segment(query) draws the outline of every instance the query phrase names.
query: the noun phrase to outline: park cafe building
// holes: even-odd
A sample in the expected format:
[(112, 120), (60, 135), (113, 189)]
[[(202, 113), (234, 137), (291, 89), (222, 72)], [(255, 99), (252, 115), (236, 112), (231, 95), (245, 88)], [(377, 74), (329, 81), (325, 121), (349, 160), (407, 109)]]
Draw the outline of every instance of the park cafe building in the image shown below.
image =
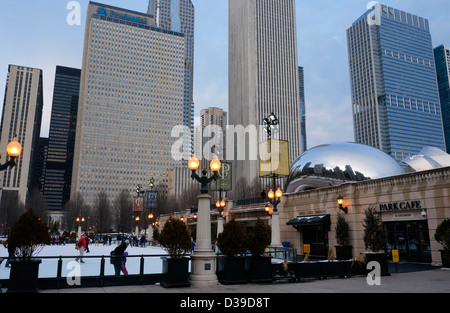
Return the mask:
[[(391, 258), (391, 251), (395, 249), (399, 250), (400, 261), (428, 263), (438, 266), (442, 264), (440, 252), (442, 246), (433, 238), (437, 227), (443, 220), (450, 217), (450, 167), (442, 168), (358, 182), (345, 183), (340, 185), (291, 193), (285, 193), (279, 206), (280, 218), (281, 242), (289, 242), (290, 247), (297, 249), (297, 255), (303, 255), (305, 244), (309, 247), (311, 256), (315, 255), (326, 257), (330, 247), (336, 246), (335, 229), (338, 214), (344, 215), (349, 224), (350, 232), (350, 243), (354, 257), (366, 251), (363, 239), (363, 228), (364, 212), (369, 208), (375, 208), (380, 215), (384, 227), (387, 232), (387, 253)], [(340, 209), (337, 201), (337, 197), (342, 197), (343, 203)]]

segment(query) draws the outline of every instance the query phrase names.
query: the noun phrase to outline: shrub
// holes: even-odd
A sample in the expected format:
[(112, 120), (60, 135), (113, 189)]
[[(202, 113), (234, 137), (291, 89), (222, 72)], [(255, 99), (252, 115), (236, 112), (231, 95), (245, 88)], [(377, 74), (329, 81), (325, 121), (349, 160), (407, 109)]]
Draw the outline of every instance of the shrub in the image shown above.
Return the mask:
[(444, 250), (450, 250), (450, 219), (445, 219), (437, 228), (434, 237), (434, 239), (438, 242), (443, 246)]
[(271, 230), (270, 226), (266, 224), (258, 218), (258, 219), (255, 225), (248, 235), (248, 248), (250, 252), (251, 252), (253, 256), (259, 256), (263, 254), (267, 246), (269, 246), (271, 241)]
[(338, 214), (337, 223), (335, 228), (336, 234), (336, 238), (338, 245), (343, 246), (344, 246), (348, 245), (350, 241), (349, 226), (349, 225), (345, 218), (340, 214)]
[(369, 208), (365, 213), (365, 218), (363, 222), (364, 230), (364, 237), (363, 237), (366, 249), (369, 249), (374, 252), (377, 252), (384, 249), (386, 244), (386, 234), (382, 226), (381, 221), (377, 213), (375, 208)]
[(180, 258), (191, 249), (191, 243), (189, 231), (186, 225), (181, 220), (175, 219), (170, 218), (168, 222), (165, 223), (163, 229), (159, 235), (159, 242), (165, 249), (172, 258)]
[(232, 257), (245, 250), (247, 243), (247, 237), (240, 223), (232, 219), (224, 225), (223, 232), (219, 234), (217, 240), (217, 244), (222, 253), (227, 256)]
[(16, 222), (12, 226), (8, 237), (7, 244), (15, 248), (15, 256), (21, 261), (26, 261), (31, 260), (33, 254), (41, 250), (43, 246), (50, 243), (49, 227), (41, 221), (40, 217), (30, 208), (26, 212), (22, 214)]

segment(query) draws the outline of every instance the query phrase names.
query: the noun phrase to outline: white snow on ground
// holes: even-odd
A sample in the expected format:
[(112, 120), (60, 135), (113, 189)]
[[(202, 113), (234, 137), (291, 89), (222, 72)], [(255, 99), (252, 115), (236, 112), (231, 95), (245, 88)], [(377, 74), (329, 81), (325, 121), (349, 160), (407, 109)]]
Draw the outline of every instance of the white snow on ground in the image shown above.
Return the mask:
[[(68, 244), (64, 245), (52, 245), (46, 246), (34, 257), (51, 256), (57, 257), (53, 259), (43, 259), (39, 267), (39, 277), (56, 277), (57, 273), (58, 256), (73, 256), (73, 258), (63, 258), (62, 273), (62, 277), (66, 277), (74, 269), (72, 263), (79, 254), (79, 251), (75, 249), (75, 244)], [(114, 275), (114, 267), (110, 264), (109, 257), (110, 253), (117, 245), (90, 244), (89, 247), (90, 252), (83, 255), (88, 257), (99, 256), (94, 258), (84, 258), (84, 263), (80, 263), (81, 267), (81, 276), (96, 276), (100, 274), (100, 263), (102, 255), (107, 256), (105, 259), (105, 275)], [(127, 258), (126, 267), (130, 275), (133, 274), (139, 274), (140, 266), (140, 257), (132, 257), (130, 256), (153, 255), (167, 255), (166, 251), (159, 247), (154, 246), (136, 247), (129, 245), (127, 251), (130, 257)], [(162, 273), (162, 261), (160, 257), (144, 257), (144, 274)], [(0, 245), (0, 258), (4, 259), (0, 266), (0, 279), (9, 279), (10, 272), (10, 268), (5, 267), (6, 263), (6, 259), (8, 255), (7, 250), (3, 245)]]

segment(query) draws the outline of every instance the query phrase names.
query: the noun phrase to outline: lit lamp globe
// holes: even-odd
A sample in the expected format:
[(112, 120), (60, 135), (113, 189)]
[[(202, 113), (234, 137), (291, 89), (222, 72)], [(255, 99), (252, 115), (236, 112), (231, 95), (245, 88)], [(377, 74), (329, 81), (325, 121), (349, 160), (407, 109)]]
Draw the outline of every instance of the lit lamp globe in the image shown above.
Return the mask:
[(22, 150), (22, 146), (21, 145), (18, 141), (18, 138), (14, 138), (8, 145), (7, 147), (7, 151), (8, 155), (12, 158), (15, 158), (19, 156)]
[(273, 199), (275, 195), (272, 189), (270, 189), (270, 192), (269, 190), (268, 195), (269, 199)]
[(210, 169), (215, 173), (219, 171), (221, 167), (221, 163), (219, 159), (216, 157), (214, 157), (212, 161), (210, 163)]
[(199, 165), (199, 161), (195, 156), (194, 154), (190, 160), (189, 159), (188, 165), (191, 170), (192, 171), (196, 171), (198, 169)]
[(281, 198), (282, 196), (282, 192), (280, 188), (278, 188), (275, 193), (276, 198)]

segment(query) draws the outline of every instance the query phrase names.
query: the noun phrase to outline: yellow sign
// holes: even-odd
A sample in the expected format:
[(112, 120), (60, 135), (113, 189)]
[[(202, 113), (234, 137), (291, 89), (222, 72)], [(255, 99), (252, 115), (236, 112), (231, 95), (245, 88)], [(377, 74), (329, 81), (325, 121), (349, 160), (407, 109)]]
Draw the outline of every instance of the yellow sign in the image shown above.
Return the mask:
[(392, 261), (396, 263), (399, 262), (399, 251), (397, 250), (392, 250)]
[(304, 253), (310, 253), (310, 244), (304, 244), (303, 247)]
[(282, 175), (289, 176), (289, 148), (288, 141), (278, 140), (269, 140), (259, 144), (259, 169), (260, 177), (266, 176), (272, 174)]

